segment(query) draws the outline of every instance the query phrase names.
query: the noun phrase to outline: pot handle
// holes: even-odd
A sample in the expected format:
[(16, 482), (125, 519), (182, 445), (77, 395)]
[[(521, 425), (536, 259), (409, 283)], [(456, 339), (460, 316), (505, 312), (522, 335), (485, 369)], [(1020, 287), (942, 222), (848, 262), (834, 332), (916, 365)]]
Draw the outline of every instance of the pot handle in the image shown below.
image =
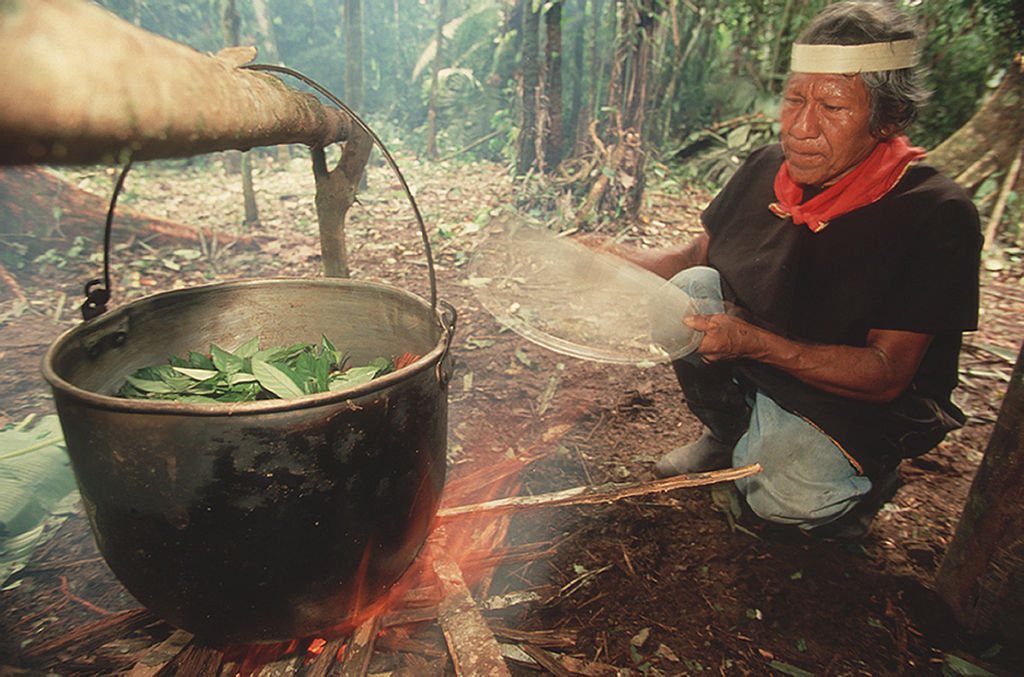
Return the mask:
[[(324, 87), (304, 74), (286, 67), (266, 64), (245, 64), (240, 67), (249, 70), (286, 74), (294, 77), (312, 88), (348, 114), (361, 129), (369, 135), (384, 157), (403, 188), (415, 217), (424, 247), (429, 280), (431, 309), (436, 310), (438, 304), (436, 275), (432, 251), (424, 220), (409, 185), (393, 157), (375, 132), (348, 106)], [(83, 318), (87, 321), (105, 312), (110, 295), (109, 262), (111, 227), (116, 202), (131, 164), (130, 157), (116, 184), (107, 215), (104, 249), (104, 287), (93, 288), (100, 284), (100, 280), (92, 280), (86, 286), (86, 300), (81, 307)], [(454, 327), (454, 309), (450, 309), (453, 314), (452, 324)]]
[(454, 335), (457, 317), (457, 311), (451, 304), (443, 300), (438, 301), (441, 307), (440, 318), (446, 332), (445, 348), (441, 358), (436, 365), (436, 378), (439, 384), (443, 386), (447, 385), (450, 381), (454, 370), (454, 363), (450, 355), (450, 349)]
[(423, 218), (411, 190), (395, 160), (377, 134), (348, 106), (326, 88), (302, 73), (287, 67), (269, 64), (245, 64), (240, 68), (250, 70), (286, 74), (299, 80), (319, 93), (351, 117), (354, 122), (370, 137), (379, 149), (404, 190), (418, 225), (425, 251), (429, 278), (431, 307), (436, 310), (438, 302), (436, 277), (431, 247)]

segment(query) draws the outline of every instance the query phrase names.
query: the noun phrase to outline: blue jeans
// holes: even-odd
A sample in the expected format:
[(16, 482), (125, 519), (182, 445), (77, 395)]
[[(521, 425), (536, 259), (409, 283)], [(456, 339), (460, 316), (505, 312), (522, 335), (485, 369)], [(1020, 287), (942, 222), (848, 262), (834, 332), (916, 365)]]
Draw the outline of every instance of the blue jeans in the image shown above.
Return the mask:
[[(746, 428), (735, 443), (732, 456), (733, 468), (758, 462), (763, 466), (762, 473), (736, 481), (736, 486), (753, 512), (763, 519), (810, 529), (837, 519), (854, 507), (871, 489), (872, 482), (857, 471), (834, 441), (809, 421), (784, 409), (760, 390), (745, 395), (750, 411)], [(694, 299), (702, 314), (718, 314), (725, 311), (719, 273), (710, 267), (694, 267), (681, 272), (670, 280)], [(708, 365), (701, 360), (698, 353), (683, 358), (689, 365), (686, 372), (676, 369), (679, 374), (703, 370), (721, 372), (720, 365)], [(722, 388), (736, 388), (735, 383), (722, 383)], [(699, 407), (693, 411), (700, 417)]]

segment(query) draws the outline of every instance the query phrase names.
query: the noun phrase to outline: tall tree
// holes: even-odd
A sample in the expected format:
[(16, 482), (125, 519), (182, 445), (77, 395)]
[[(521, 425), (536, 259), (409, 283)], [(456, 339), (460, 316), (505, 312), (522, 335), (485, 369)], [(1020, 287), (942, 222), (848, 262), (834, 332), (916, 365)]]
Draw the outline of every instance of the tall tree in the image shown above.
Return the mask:
[(349, 107), (358, 112), (362, 111), (364, 103), (364, 79), (363, 28), (361, 0), (344, 0), (343, 9), (343, 27), (345, 38), (345, 100)]
[(520, 66), (521, 70), (521, 119), (517, 141), (516, 175), (524, 176), (534, 167), (537, 155), (536, 150), (537, 126), (538, 119), (537, 100), (540, 87), (539, 49), (539, 33), (540, 9), (534, 7), (532, 0), (520, 0), (522, 4), (522, 33)]
[[(262, 49), (262, 62), (281, 65), (281, 60), (273, 20), (267, 0), (253, 0), (253, 9), (258, 31), (261, 37)], [(287, 162), (290, 157), (289, 148), (286, 144), (277, 145), (277, 160), (282, 163)]]
[[(233, 151), (226, 152), (227, 167), (230, 173), (241, 173), (244, 207), (244, 225), (250, 228), (260, 225), (252, 175), (251, 153), (247, 152)], [(238, 46), (241, 26), (241, 17), (237, 9), (236, 0), (223, 0), (222, 13), (222, 28), (225, 47), (230, 48)]]
[[(570, 38), (572, 70), (571, 87), (569, 99), (570, 103), (563, 132), (563, 140), (566, 134), (564, 130), (568, 130), (574, 149), (578, 144), (581, 137), (579, 123), (584, 106), (583, 99), (583, 91), (585, 67), (586, 23), (586, 16), (587, 0), (577, 0), (571, 22), (572, 29)], [(564, 148), (562, 153), (573, 152)]]
[(438, 156), (436, 136), (437, 135), (438, 97), (439, 81), (442, 62), (444, 35), (444, 28), (447, 12), (447, 0), (439, 0), (437, 26), (435, 38), (435, 49), (429, 98), (428, 117), (427, 152), (428, 157), (436, 160)]
[(602, 167), (590, 183), (586, 199), (577, 212), (577, 224), (587, 220), (596, 212), (606, 215), (624, 214), (633, 219), (638, 213), (645, 183), (644, 172), (646, 156), (644, 133), (652, 39), (655, 26), (664, 7), (662, 0), (618, 0), (618, 32), (608, 85), (608, 108), (612, 114), (605, 120), (604, 139), (599, 138), (596, 124), (592, 123), (592, 136)]
[(545, 13), (545, 53), (544, 104), (546, 124), (543, 137), (543, 158), (545, 171), (550, 172), (562, 160), (563, 136), (562, 54), (562, 0), (552, 0)]
[[(1016, 644), (1024, 641), (1024, 486), (1020, 479), (1024, 472), (1024, 348), (1023, 344), (996, 423), (969, 493), (965, 508), (937, 575), (937, 589), (961, 625), (974, 634), (991, 633)], [(955, 177), (965, 188), (974, 189), (986, 176), (999, 175), (1008, 192), (1015, 184), (1018, 194), (1024, 194), (1024, 184), (1019, 171), (1024, 145), (1024, 124), (1019, 113), (1024, 105), (1024, 63), (1019, 56), (990, 100), (957, 132), (930, 154), (931, 161)], [(999, 215), (991, 214), (987, 237), (989, 247), (995, 238)]]
[[(226, 48), (238, 47), (241, 21), (241, 17), (237, 9), (236, 0), (221, 0), (221, 24), (222, 44)], [(225, 170), (230, 174), (240, 174), (242, 161), (240, 151), (227, 151), (224, 155)]]

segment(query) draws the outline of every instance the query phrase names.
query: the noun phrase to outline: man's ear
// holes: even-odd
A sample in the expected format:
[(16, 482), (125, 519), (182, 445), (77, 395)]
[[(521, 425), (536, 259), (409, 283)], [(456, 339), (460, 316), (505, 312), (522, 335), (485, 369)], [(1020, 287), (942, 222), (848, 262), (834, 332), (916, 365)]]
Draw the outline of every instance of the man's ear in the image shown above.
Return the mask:
[(898, 135), (903, 130), (898, 123), (890, 123), (875, 131), (874, 136), (883, 141), (888, 140)]

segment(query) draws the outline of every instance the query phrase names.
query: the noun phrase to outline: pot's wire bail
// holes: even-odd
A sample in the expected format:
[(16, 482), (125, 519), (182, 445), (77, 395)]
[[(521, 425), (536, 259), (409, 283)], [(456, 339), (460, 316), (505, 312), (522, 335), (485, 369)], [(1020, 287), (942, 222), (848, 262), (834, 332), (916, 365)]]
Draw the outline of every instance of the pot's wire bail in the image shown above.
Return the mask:
[(383, 142), (368, 124), (360, 118), (358, 114), (336, 96), (316, 81), (300, 72), (290, 68), (269, 64), (247, 64), (240, 67), (243, 69), (283, 74), (293, 77), (315, 90), (351, 117), (362, 130), (369, 135), (382, 154), (401, 185), (409, 202), (418, 226), (425, 250), (430, 288), (430, 300), (431, 308), (437, 310), (437, 286), (432, 251), (424, 220), (411, 190), (397, 163)]
[(80, 307), (83, 319), (87, 321), (100, 315), (106, 311), (111, 295), (110, 270), (110, 253), (113, 217), (118, 197), (122, 189), (126, 176), (132, 165), (131, 159), (129, 159), (120, 174), (115, 185), (106, 218), (104, 238), (103, 261), (103, 280), (95, 279), (88, 281), (84, 288), (85, 300)]

